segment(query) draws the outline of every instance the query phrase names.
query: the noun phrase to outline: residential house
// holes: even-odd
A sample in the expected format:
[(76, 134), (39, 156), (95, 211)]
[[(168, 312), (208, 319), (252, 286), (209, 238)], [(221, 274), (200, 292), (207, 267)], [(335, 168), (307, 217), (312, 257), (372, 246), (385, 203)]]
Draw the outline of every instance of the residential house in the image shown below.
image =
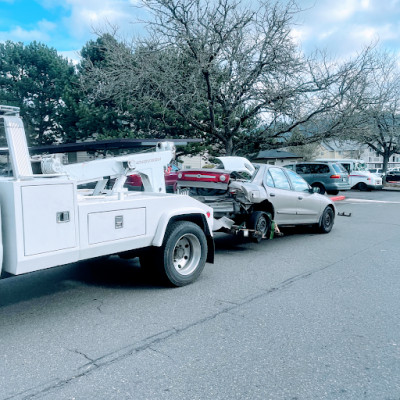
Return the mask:
[(282, 150), (265, 150), (259, 152), (256, 156), (252, 158), (252, 161), (259, 163), (269, 164), (281, 166), (290, 163), (297, 162), (302, 160), (302, 157), (294, 153)]
[[(323, 141), (317, 149), (315, 158), (340, 159), (346, 158), (359, 159), (364, 161), (368, 168), (383, 168), (383, 157), (377, 153), (367, 145), (362, 145), (356, 142), (350, 141), (339, 142), (333, 141)], [(394, 154), (389, 158), (388, 168), (400, 167), (400, 154)]]

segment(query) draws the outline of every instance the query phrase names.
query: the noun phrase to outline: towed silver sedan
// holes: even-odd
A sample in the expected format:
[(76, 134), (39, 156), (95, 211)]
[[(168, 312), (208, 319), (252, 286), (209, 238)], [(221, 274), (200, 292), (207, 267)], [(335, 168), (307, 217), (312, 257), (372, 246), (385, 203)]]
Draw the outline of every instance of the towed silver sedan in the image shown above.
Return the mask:
[(330, 232), (333, 226), (336, 212), (333, 202), (326, 196), (317, 193), (316, 189), (311, 188), (305, 180), (293, 171), (279, 166), (264, 164), (251, 164), (247, 159), (240, 157), (219, 157), (221, 164), (219, 168), (214, 169), (182, 170), (178, 176), (177, 186), (180, 193), (186, 193), (211, 206), (214, 210), (215, 221), (214, 230), (228, 231), (235, 227), (244, 227), (254, 232), (254, 237), (267, 236), (273, 221), (280, 226), (313, 225), (318, 232), (325, 233)]

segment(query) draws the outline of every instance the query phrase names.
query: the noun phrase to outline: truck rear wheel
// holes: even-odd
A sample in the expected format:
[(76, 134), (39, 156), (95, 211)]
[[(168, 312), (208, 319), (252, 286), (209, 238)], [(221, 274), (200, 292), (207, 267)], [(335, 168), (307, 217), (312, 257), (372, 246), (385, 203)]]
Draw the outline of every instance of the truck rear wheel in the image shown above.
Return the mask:
[(207, 254), (207, 240), (205, 234), (199, 226), (191, 222), (185, 221), (179, 221), (170, 225), (165, 233), (163, 245), (159, 248), (154, 248), (152, 252), (140, 257), (141, 265), (146, 268), (151, 267), (163, 281), (163, 282), (173, 286), (183, 286), (191, 283), (197, 279), (204, 268)]
[(368, 189), (368, 187), (366, 183), (362, 182), (359, 182), (357, 186), (358, 190), (363, 191), (367, 191)]

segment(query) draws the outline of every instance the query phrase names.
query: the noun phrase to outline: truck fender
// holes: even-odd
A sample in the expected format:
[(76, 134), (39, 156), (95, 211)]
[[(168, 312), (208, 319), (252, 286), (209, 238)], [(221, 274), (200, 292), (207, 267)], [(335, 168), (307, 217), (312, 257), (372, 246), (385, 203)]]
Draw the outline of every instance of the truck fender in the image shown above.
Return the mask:
[(206, 235), (208, 247), (207, 262), (212, 263), (214, 262), (214, 252), (215, 248), (214, 241), (212, 235), (212, 231), (209, 224), (208, 219), (211, 219), (211, 224), (213, 216), (208, 217), (206, 214), (198, 209), (186, 209), (184, 213), (180, 210), (171, 211), (163, 214), (160, 219), (155, 235), (152, 242), (152, 245), (158, 247), (162, 246), (164, 239), (165, 233), (169, 224), (173, 222), (181, 220), (193, 222), (200, 226)]

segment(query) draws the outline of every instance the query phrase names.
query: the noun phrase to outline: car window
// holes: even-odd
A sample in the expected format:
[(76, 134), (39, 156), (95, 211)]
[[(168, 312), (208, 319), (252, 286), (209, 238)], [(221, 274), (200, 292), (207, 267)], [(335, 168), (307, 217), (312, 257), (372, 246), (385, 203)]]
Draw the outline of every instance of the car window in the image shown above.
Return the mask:
[(330, 172), (329, 167), (328, 165), (324, 164), (312, 164), (312, 173), (317, 174), (325, 174)]
[(339, 164), (332, 164), (332, 166), (335, 172), (338, 173), (345, 173), (343, 172), (347, 173), (347, 171), (343, 168), (345, 167), (340, 168)]
[(295, 169), (293, 164), (291, 165), (284, 165), (284, 168), (291, 169), (289, 170), (294, 170)]
[(348, 173), (350, 173), (350, 164), (346, 163), (341, 163), (341, 165), (345, 168)]
[(275, 187), (281, 189), (289, 190), (291, 189), (289, 181), (283, 170), (279, 168), (270, 168), (269, 171), (270, 172), (275, 184)]
[(310, 174), (311, 172), (310, 165), (308, 164), (297, 164), (296, 167), (296, 172), (299, 174)]
[(288, 169), (287, 174), (289, 177), (293, 187), (295, 191), (302, 191), (308, 192), (309, 190), (309, 186), (307, 182), (300, 176), (294, 172)]
[(268, 170), (265, 175), (264, 178), (264, 184), (267, 186), (271, 187), (275, 187), (275, 185), (272, 177), (269, 171), (270, 170)]
[(337, 166), (338, 166), (342, 173), (348, 174), (349, 173), (347, 169), (340, 163), (336, 163), (338, 164), (333, 164)]

